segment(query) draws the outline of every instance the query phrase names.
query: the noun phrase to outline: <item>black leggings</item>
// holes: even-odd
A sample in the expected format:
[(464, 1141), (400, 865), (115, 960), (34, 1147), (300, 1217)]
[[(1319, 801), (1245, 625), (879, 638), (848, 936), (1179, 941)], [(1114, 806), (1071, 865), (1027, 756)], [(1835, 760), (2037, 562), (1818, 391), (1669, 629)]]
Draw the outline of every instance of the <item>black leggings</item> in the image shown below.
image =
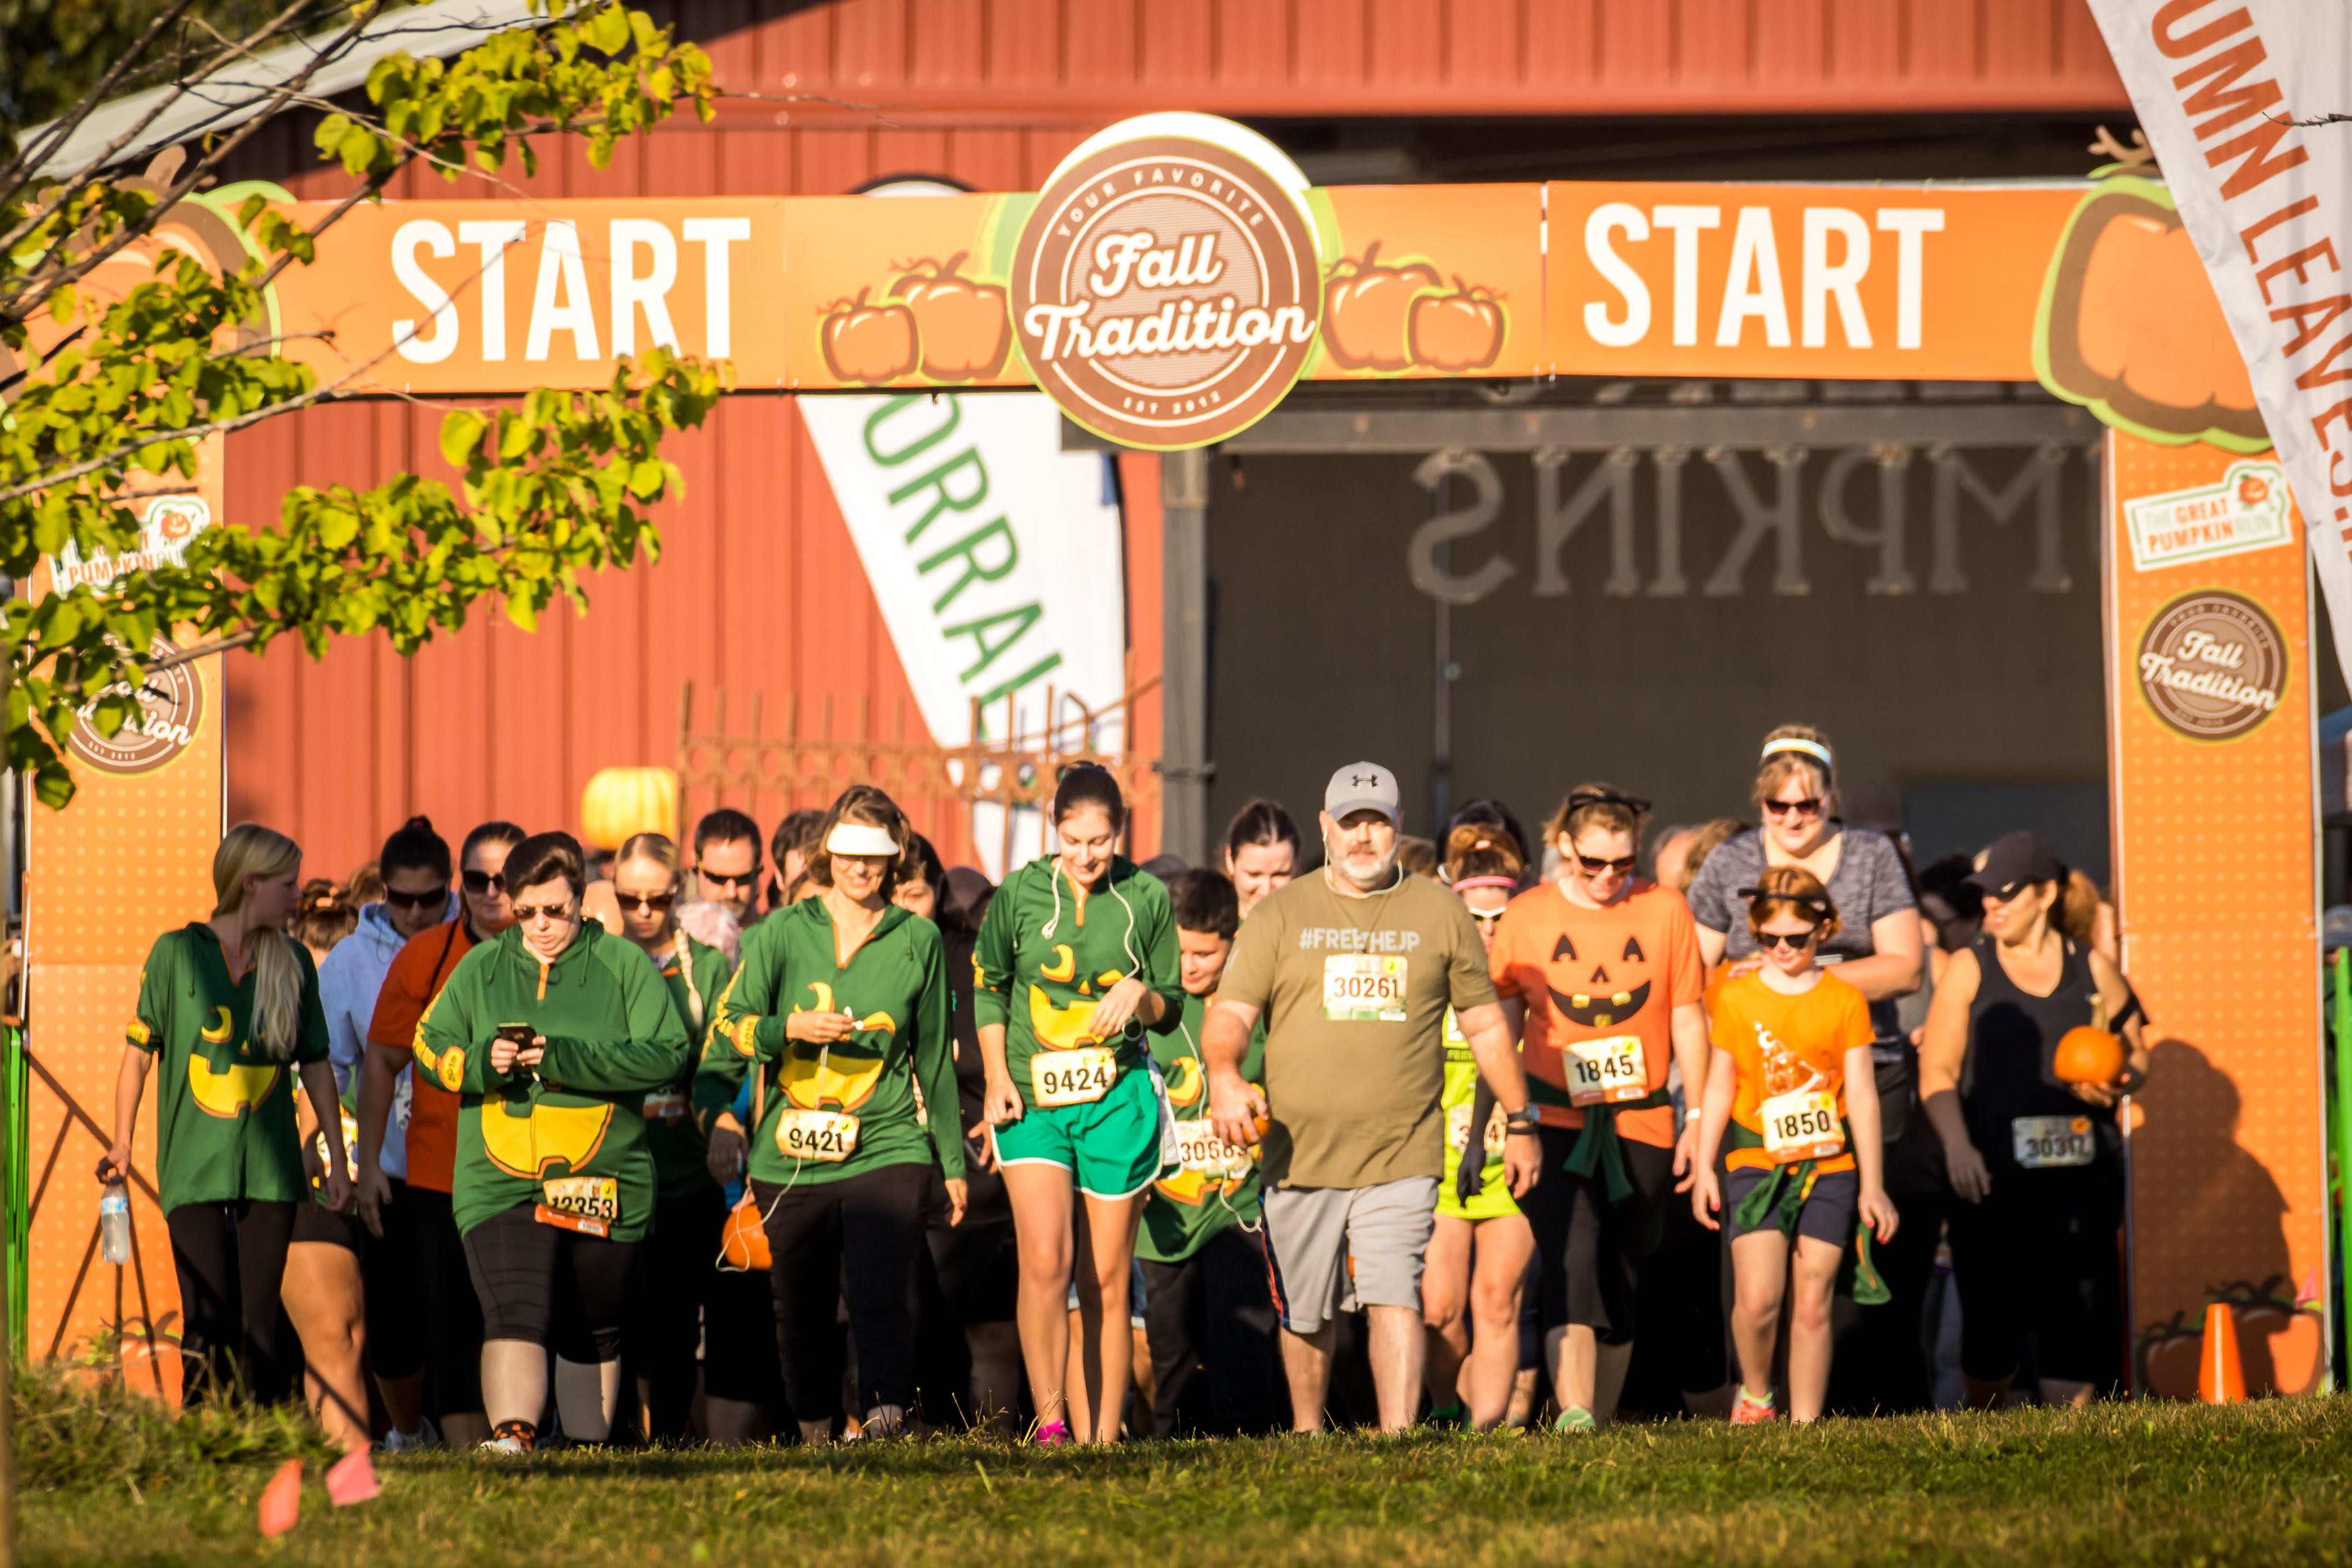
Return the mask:
[(1961, 1363), (1966, 1375), (1980, 1382), (1996, 1382), (2023, 1372), (2029, 1335), (2032, 1341), (2037, 1377), (2089, 1384), (2105, 1394), (2120, 1378), (2124, 1318), (2120, 1297), (2118, 1235), (2123, 1211), (2123, 1185), (2118, 1165), (2104, 1158), (2090, 1166), (2035, 1170), (1995, 1169), (1990, 1190), (1978, 1204), (1954, 1198), (1947, 1212), (1954, 1279), (1961, 1310)]
[(423, 1305), (423, 1328), (427, 1375), (426, 1409), (439, 1421), (454, 1415), (479, 1414), (485, 1408), (479, 1381), (482, 1320), (479, 1300), (472, 1281), (467, 1250), (455, 1221), (451, 1194), (409, 1185), (404, 1200), (410, 1208), (415, 1237), (414, 1271)]
[(923, 1200), (933, 1167), (905, 1163), (815, 1184), (751, 1184), (766, 1219), (782, 1364), (788, 1400), (800, 1421), (824, 1421), (839, 1405), (843, 1374), (841, 1345), (835, 1329), (835, 1304), (845, 1300), (856, 1356), (859, 1400), (866, 1412), (880, 1405), (909, 1406), (912, 1402), (912, 1327), (909, 1308), (915, 1249), (923, 1244)]
[(292, 1202), (247, 1200), (227, 1204), (204, 1203), (181, 1205), (166, 1215), (183, 1314), (184, 1405), (194, 1405), (209, 1394), (226, 1397), (241, 1392), (262, 1404), (275, 1404), (286, 1394), (294, 1367), (280, 1361), (281, 1283), (297, 1207)]
[(643, 1256), (626, 1337), (633, 1374), (646, 1381), (650, 1399), (644, 1417), (647, 1437), (681, 1443), (688, 1439), (697, 1372), (696, 1351), (715, 1268), (726, 1209), (722, 1193), (714, 1185), (657, 1202), (653, 1227), (640, 1245)]
[(1256, 1435), (1276, 1429), (1281, 1416), (1276, 1401), (1284, 1384), (1277, 1344), (1279, 1321), (1262, 1233), (1230, 1225), (1209, 1238), (1191, 1258), (1176, 1264), (1140, 1260), (1145, 1283), (1146, 1323), (1155, 1384), (1155, 1420), (1159, 1436)]
[(552, 1347), (562, 1360), (591, 1365), (619, 1357), (631, 1268), (638, 1244), (594, 1237), (537, 1222), (528, 1202), (489, 1217), (464, 1236), (467, 1261), (483, 1315), (483, 1339), (520, 1341)]
[(1545, 1332), (1566, 1326), (1591, 1327), (1602, 1344), (1630, 1344), (1635, 1338), (1635, 1299), (1642, 1258), (1660, 1215), (1659, 1206), (1673, 1187), (1673, 1151), (1620, 1137), (1619, 1145), (1633, 1191), (1622, 1204), (1611, 1205), (1602, 1172), (1587, 1179), (1562, 1168), (1581, 1131), (1547, 1126), (1538, 1130), (1542, 1161), (1540, 1181), (1518, 1202), (1532, 1227), (1540, 1261), (1539, 1284), (1540, 1323)]

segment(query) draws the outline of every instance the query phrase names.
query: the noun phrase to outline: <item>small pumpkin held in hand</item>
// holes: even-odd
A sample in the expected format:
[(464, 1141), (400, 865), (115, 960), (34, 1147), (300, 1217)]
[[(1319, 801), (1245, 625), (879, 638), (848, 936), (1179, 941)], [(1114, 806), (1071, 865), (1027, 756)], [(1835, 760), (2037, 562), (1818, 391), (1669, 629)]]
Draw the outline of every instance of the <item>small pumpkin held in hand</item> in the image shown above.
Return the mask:
[(2053, 1056), (2053, 1069), (2059, 1081), (2074, 1085), (2097, 1086), (2111, 1084), (2122, 1074), (2126, 1058), (2122, 1043), (2113, 1032), (2082, 1025), (2067, 1031), (2058, 1043)]

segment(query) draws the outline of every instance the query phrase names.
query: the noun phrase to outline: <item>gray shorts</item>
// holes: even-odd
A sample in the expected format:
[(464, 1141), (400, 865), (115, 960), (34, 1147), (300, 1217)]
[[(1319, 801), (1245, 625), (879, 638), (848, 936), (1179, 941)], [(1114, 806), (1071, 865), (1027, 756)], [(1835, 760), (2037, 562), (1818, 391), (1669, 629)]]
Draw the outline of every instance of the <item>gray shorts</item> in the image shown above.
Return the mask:
[(1438, 1184), (1436, 1177), (1408, 1177), (1360, 1189), (1286, 1188), (1265, 1190), (1261, 1196), (1276, 1299), (1286, 1327), (1301, 1335), (1316, 1333), (1336, 1316), (1366, 1306), (1391, 1306), (1420, 1310), (1423, 1255), (1433, 1231)]

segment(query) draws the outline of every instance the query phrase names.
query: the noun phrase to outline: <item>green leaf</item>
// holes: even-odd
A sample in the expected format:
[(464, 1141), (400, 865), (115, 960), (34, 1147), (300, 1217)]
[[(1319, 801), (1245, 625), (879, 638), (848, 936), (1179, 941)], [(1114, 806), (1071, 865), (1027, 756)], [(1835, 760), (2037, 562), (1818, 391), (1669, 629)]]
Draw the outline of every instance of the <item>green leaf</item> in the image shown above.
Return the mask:
[(72, 286), (68, 285), (52, 290), (47, 300), (48, 313), (56, 323), (63, 325), (70, 320), (78, 306), (78, 293)]
[(452, 411), (445, 417), (440, 433), (440, 449), (445, 459), (454, 468), (462, 468), (466, 467), (484, 433), (487, 424), (480, 415), (469, 410)]
[(642, 500), (652, 500), (660, 493), (667, 478), (664, 464), (656, 459), (648, 458), (636, 461), (631, 468), (628, 481), (629, 491)]

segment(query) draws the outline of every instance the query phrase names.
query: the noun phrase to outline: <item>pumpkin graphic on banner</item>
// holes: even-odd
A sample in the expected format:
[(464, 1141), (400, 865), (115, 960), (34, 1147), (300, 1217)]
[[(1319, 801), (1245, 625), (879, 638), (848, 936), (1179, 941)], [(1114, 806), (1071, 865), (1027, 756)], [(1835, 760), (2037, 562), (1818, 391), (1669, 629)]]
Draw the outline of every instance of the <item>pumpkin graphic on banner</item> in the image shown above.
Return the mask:
[(2255, 404), (2247, 369), (2169, 190), (2158, 181), (2124, 171), (2147, 165), (2116, 165), (2101, 171), (2063, 229), (2046, 275), (2036, 320), (2033, 352), (2037, 378), (2054, 395), (2089, 408), (2102, 422), (2162, 446), (2200, 441), (2237, 453), (2263, 451), (2272, 444)]

